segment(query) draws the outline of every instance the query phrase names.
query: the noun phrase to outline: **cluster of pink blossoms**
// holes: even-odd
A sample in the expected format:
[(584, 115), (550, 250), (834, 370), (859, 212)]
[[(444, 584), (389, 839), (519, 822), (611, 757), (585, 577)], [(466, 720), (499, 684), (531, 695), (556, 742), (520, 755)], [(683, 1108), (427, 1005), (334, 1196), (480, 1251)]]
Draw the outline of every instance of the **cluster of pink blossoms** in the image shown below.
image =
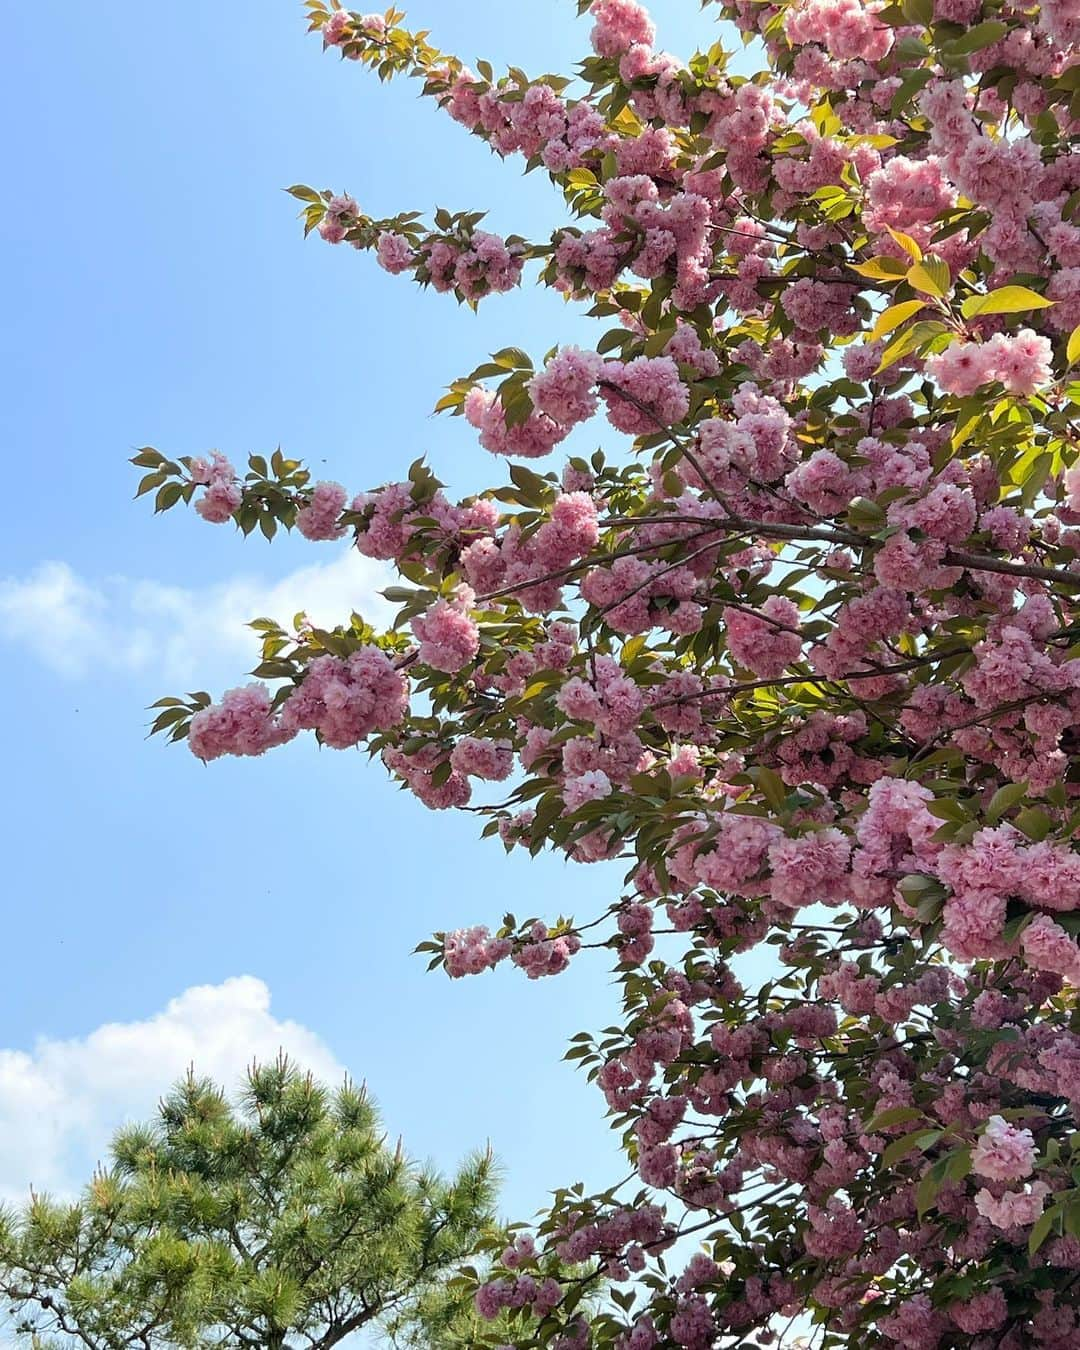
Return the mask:
[(1006, 1122), (1002, 1116), (992, 1116), (973, 1150), (972, 1167), (977, 1174), (995, 1181), (1013, 1182), (1030, 1176), (1035, 1162), (1035, 1149), (1033, 1136), (1029, 1130), (1018, 1128)]
[(204, 485), (206, 490), (195, 503), (195, 509), (203, 519), (210, 523), (223, 523), (230, 519), (241, 504), (243, 496), (234, 468), (225, 456), (214, 451), (210, 462), (200, 459), (191, 460), (190, 478), (193, 483)]
[(1012, 335), (996, 334), (986, 342), (955, 342), (939, 354), (928, 359), (926, 368), (945, 391), (962, 397), (969, 396), (983, 386), (1000, 380), (1008, 392), (1019, 395), (1030, 395), (1049, 384), (1052, 377), (1051, 365), (1052, 349), (1049, 340), (1027, 328)]
[(561, 973), (581, 947), (580, 939), (573, 932), (552, 936), (544, 924), (536, 922), (525, 938), (516, 942), (509, 938), (492, 938), (487, 927), (478, 926), (449, 933), (443, 939), (443, 960), (448, 974), (453, 978), (481, 973), (493, 967), (508, 956), (532, 979)]
[(440, 599), (423, 615), (413, 620), (412, 627), (419, 642), (419, 660), (435, 669), (452, 674), (460, 671), (476, 657), (480, 643), (480, 630), (469, 612), (476, 597), (469, 587), (461, 586), (453, 600)]
[(795, 604), (782, 596), (775, 595), (768, 598), (759, 612), (727, 607), (723, 613), (727, 634), (728, 649), (734, 662), (764, 679), (777, 679), (791, 663), (799, 659), (802, 648), (802, 639), (798, 630), (799, 612)]
[(480, 444), (493, 453), (518, 458), (537, 458), (549, 454), (577, 424), (590, 418), (596, 412), (601, 395), (607, 406), (608, 421), (619, 430), (635, 435), (647, 435), (682, 420), (689, 407), (689, 392), (672, 357), (639, 358), (629, 363), (605, 362), (597, 355), (569, 347), (559, 352), (530, 380), (528, 388), (534, 407), (525, 419), (508, 425), (504, 410), (497, 396), (477, 385), (469, 392), (463, 408), (467, 420), (480, 431)]
[(284, 728), (272, 715), (270, 694), (265, 685), (254, 684), (226, 692), (219, 703), (199, 711), (192, 719), (188, 740), (192, 752), (206, 762), (227, 754), (243, 756), (258, 755), (289, 740), (294, 733)]
[(347, 496), (345, 489), (336, 483), (323, 482), (316, 485), (308, 502), (298, 511), (296, 524), (298, 531), (306, 538), (312, 541), (334, 541), (344, 536), (345, 530), (338, 522), (345, 507)]
[(318, 657), (309, 664), (303, 681), (282, 705), (282, 725), (291, 730), (308, 729), (317, 731), (321, 740), (331, 748), (349, 748), (376, 731), (385, 731), (397, 726), (405, 716), (408, 704), (408, 687), (406, 678), (387, 654), (375, 647), (364, 647), (344, 659), (328, 656)]
[(493, 939), (486, 927), (477, 926), (447, 934), (444, 946), (444, 957), (447, 974), (454, 978), (469, 974), (476, 974), (492, 967), (511, 953), (512, 943), (507, 939)]
[(604, 57), (618, 57), (636, 45), (651, 46), (655, 36), (655, 29), (645, 9), (634, 0), (599, 0), (591, 6), (590, 11), (595, 21), (591, 36), (592, 45), (595, 52)]
[(513, 289), (520, 281), (523, 264), (520, 251), (496, 235), (476, 229), (465, 244), (454, 240), (436, 239), (425, 244), (420, 252), (420, 261), (417, 273), (418, 279), (429, 282), (437, 292), (457, 291), (464, 299), (475, 301), (491, 293), (501, 293)]
[(202, 709), (193, 717), (189, 734), (190, 749), (202, 760), (211, 760), (225, 754), (254, 756), (293, 738), (302, 729), (315, 730), (323, 742), (333, 748), (350, 748), (375, 732), (390, 730), (402, 722), (409, 702), (407, 681), (387, 654), (375, 647), (364, 647), (343, 660), (326, 654), (309, 662), (302, 684), (290, 692), (275, 714), (266, 685), (255, 684), (228, 692), (219, 704)]
[[(524, 262), (521, 244), (477, 228), (459, 235), (431, 235), (416, 248), (406, 234), (390, 228), (378, 232), (375, 244), (376, 256), (380, 265), (393, 276), (410, 271), (419, 283), (432, 286), (438, 293), (455, 292), (462, 300), (474, 303), (488, 295), (507, 292), (520, 284)], [(357, 248), (366, 246), (362, 238), (355, 235), (363, 220), (358, 203), (350, 196), (330, 198), (318, 229), (319, 237), (331, 244), (350, 242)]]
[(533, 377), (528, 387), (533, 403), (537, 410), (567, 430), (593, 416), (598, 406), (596, 387), (605, 363), (597, 354), (568, 346), (550, 358), (543, 370)]
[(862, 4), (857, 0), (800, 0), (786, 10), (784, 25), (787, 38), (794, 45), (821, 43), (835, 60), (849, 60), (880, 61), (888, 54), (893, 44), (893, 31), (877, 17), (877, 12), (885, 6), (875, 2)]

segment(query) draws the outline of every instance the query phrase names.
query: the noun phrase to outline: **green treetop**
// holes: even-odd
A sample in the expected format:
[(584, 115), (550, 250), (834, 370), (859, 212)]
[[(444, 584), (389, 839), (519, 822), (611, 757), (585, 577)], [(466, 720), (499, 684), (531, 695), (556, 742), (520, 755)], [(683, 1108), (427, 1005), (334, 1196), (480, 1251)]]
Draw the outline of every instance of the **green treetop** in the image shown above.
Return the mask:
[[(77, 1204), (59, 1203), (34, 1195), (24, 1210), (0, 1219), (0, 1291), (18, 1334), (35, 1346), (106, 1350), (224, 1346), (273, 1350), (327, 1350), (355, 1332), (448, 1350), (464, 1343), (474, 1319), (453, 1282), (463, 1263), (493, 1231), (494, 1165), (490, 1152), (473, 1156), (450, 1180), (410, 1162), (399, 1145), (389, 1147), (366, 1089), (347, 1083), (331, 1093), (283, 1059), (252, 1070), (235, 1108), (218, 1085), (188, 1075), (161, 1104), (153, 1122), (124, 1128), (113, 1141), (111, 1169), (98, 1171)], [(438, 1310), (428, 1334), (429, 1310)]]

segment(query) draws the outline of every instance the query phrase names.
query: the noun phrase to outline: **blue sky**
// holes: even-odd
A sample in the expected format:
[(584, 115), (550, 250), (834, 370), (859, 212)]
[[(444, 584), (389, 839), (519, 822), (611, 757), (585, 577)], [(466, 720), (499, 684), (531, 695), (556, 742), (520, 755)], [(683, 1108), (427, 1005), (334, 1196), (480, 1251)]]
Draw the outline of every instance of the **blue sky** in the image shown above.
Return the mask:
[[(9, 458), (9, 512), (0, 549), (0, 645), (8, 790), (4, 813), (7, 970), (0, 1011), (0, 1192), (18, 1188), (37, 1174), (78, 1176), (116, 1116), (150, 1110), (165, 1075), (191, 1058), (225, 1074), (279, 1037), (320, 1062), (366, 1078), (410, 1150), (446, 1164), (490, 1136), (507, 1169), (505, 1208), (519, 1216), (536, 1208), (552, 1185), (617, 1176), (600, 1097), (560, 1059), (569, 1034), (611, 1022), (617, 1004), (599, 963), (584, 959), (561, 979), (531, 984), (511, 971), (453, 984), (408, 953), (434, 929), (524, 913), (595, 912), (617, 891), (618, 873), (514, 856), (478, 839), (475, 819), (426, 811), (363, 757), (296, 744), (263, 760), (202, 766), (185, 751), (144, 740), (147, 703), (182, 688), (233, 686), (256, 659), (238, 624), (303, 589), (362, 607), (374, 574), (297, 539), (265, 544), (177, 512), (154, 520), (126, 458), (147, 443), (175, 455), (219, 448), (235, 459), (279, 445), (356, 491), (396, 477), (421, 452), (460, 494), (494, 483), (503, 472), (461, 422), (429, 417), (441, 389), (504, 344), (541, 352), (588, 329), (558, 297), (532, 288), (484, 303), (478, 315), (378, 270), (370, 258), (303, 239), (285, 185), (298, 181), (352, 192), (372, 215), (408, 209), (490, 209), (490, 228), (544, 236), (564, 215), (547, 179), (499, 162), (403, 80), (387, 85), (319, 50), (294, 0), (188, 1), (163, 24), (126, 5), (69, 6), (48, 19), (25, 5), (4, 15), (10, 66), (0, 96), (10, 137), (0, 241), (6, 321), (0, 330), (0, 428)], [(417, 0), (408, 21), (463, 58), (563, 71), (586, 53), (588, 28), (569, 0)], [(716, 26), (688, 0), (654, 3), (661, 44), (682, 54), (714, 40)], [(57, 1139), (64, 1163), (19, 1145), (32, 1135)], [(165, 1005), (197, 985), (219, 988), (173, 1007)], [(56, 1130), (77, 1097), (76, 1123)]]

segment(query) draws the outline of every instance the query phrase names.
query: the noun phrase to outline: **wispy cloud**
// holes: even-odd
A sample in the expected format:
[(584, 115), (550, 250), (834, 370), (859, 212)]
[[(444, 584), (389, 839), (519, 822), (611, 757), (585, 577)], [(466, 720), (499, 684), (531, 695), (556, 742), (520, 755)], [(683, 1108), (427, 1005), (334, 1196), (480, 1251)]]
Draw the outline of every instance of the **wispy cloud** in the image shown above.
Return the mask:
[(200, 589), (171, 586), (153, 580), (116, 577), (88, 580), (63, 561), (46, 561), (21, 576), (0, 577), (0, 640), (15, 643), (64, 676), (78, 679), (94, 671), (146, 672), (172, 680), (208, 679), (221, 674), (236, 676), (257, 661), (256, 638), (246, 624), (258, 617), (273, 617), (286, 624), (302, 609), (321, 627), (345, 621), (354, 609), (376, 624), (386, 621), (391, 609), (377, 592), (391, 582), (388, 568), (349, 549), (327, 562), (301, 568), (276, 581), (246, 575)]
[(269, 987), (256, 977), (240, 976), (216, 985), (190, 987), (146, 1020), (105, 1024), (77, 1040), (41, 1039), (30, 1052), (0, 1048), (0, 1201), (25, 1200), (29, 1187), (58, 1196), (73, 1196), (88, 1179), (97, 1161), (105, 1159), (112, 1134), (124, 1123), (151, 1118), (159, 1097), (190, 1068), (234, 1091), (252, 1060), (266, 1062), (282, 1050), (299, 1065), (330, 1085), (342, 1080), (345, 1071), (319, 1036), (301, 1024), (273, 1016)]

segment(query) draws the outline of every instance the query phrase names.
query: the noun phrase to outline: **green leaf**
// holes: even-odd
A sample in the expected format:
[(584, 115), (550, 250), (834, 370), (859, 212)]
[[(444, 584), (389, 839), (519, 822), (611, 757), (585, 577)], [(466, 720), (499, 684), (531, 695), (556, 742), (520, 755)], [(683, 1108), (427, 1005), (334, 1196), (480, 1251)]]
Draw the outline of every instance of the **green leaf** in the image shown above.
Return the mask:
[(1068, 340), (1066, 350), (1067, 359), (1070, 365), (1075, 363), (1080, 356), (1080, 325), (1071, 332)]
[(882, 312), (869, 335), (869, 340), (874, 341), (892, 331), (926, 307), (924, 301), (920, 299), (914, 299), (893, 305)]
[(1017, 941), (1021, 934), (1035, 918), (1034, 912), (1029, 911), (1014, 917), (1007, 922), (1002, 931), (1002, 940), (1006, 943), (1011, 945)]
[(786, 805), (788, 790), (779, 774), (765, 766), (757, 766), (749, 772), (758, 789), (775, 811), (780, 812), (784, 810)]
[(890, 112), (893, 117), (897, 116), (903, 111), (914, 96), (924, 88), (934, 76), (934, 70), (929, 67), (921, 67), (908, 72), (902, 80), (891, 101)]
[(1057, 1206), (1053, 1206), (1044, 1212), (1034, 1224), (1030, 1233), (1028, 1246), (1029, 1256), (1034, 1256), (1049, 1235), (1058, 1216)]
[(1039, 808), (1030, 807), (1019, 812), (1014, 818), (1012, 823), (1029, 838), (1038, 842), (1046, 838), (1053, 827), (1053, 823), (1050, 817)]
[(1067, 1235), (1073, 1237), (1080, 1237), (1080, 1197), (1074, 1195), (1064, 1210), (1064, 1228)]
[(161, 486), (167, 479), (167, 473), (163, 470), (149, 472), (141, 479), (135, 496), (138, 497)]
[(628, 667), (645, 648), (647, 638), (645, 634), (639, 634), (625, 642), (620, 653), (620, 663), (624, 668)]
[(972, 405), (970, 400), (966, 400), (962, 406), (957, 418), (956, 427), (951, 439), (952, 450), (957, 450), (971, 437), (982, 422), (986, 411), (983, 405), (979, 403)]
[(889, 1108), (874, 1116), (866, 1127), (866, 1134), (873, 1134), (889, 1126), (906, 1123), (913, 1120), (925, 1118), (925, 1114), (922, 1109), (914, 1106), (898, 1106)]
[(940, 1172), (939, 1166), (936, 1164), (928, 1169), (921, 1179), (916, 1191), (916, 1205), (918, 1217), (921, 1218), (933, 1205), (944, 1179)]
[(880, 373), (893, 364), (903, 356), (913, 352), (920, 352), (934, 339), (948, 331), (943, 323), (935, 321), (920, 321), (909, 328), (902, 330), (885, 349), (875, 373)]
[(943, 299), (949, 292), (952, 282), (951, 273), (947, 264), (941, 259), (928, 257), (913, 265), (906, 274), (906, 279), (913, 288), (923, 293)]
[(165, 457), (159, 452), (151, 447), (143, 447), (136, 455), (131, 458), (129, 462), (137, 467), (152, 468), (162, 464)]
[(882, 508), (875, 502), (865, 497), (856, 497), (849, 506), (846, 517), (849, 523), (858, 527), (870, 527), (880, 525), (885, 519), (885, 514)]
[(619, 347), (634, 339), (634, 335), (627, 330), (619, 328), (606, 331), (597, 343), (596, 349), (599, 354), (605, 354)]
[(887, 1146), (882, 1155), (882, 1164), (887, 1168), (904, 1157), (913, 1150), (924, 1152), (941, 1138), (944, 1132), (941, 1128), (929, 1129), (925, 1128), (913, 1131), (893, 1141)]
[(982, 296), (976, 295), (968, 297), (961, 305), (961, 312), (966, 319), (982, 315), (1017, 313), (1050, 306), (1055, 302), (1026, 287), (1017, 285), (1008, 285)]
[(942, 797), (926, 803), (926, 809), (937, 818), (964, 823), (971, 819), (971, 813), (967, 805), (954, 798)]
[(887, 226), (888, 232), (891, 236), (915, 262), (921, 261), (923, 256), (920, 246), (911, 236)]
[(870, 279), (895, 281), (903, 278), (907, 270), (904, 263), (898, 259), (886, 255), (870, 259), (867, 263), (851, 263), (847, 265), (847, 270), (855, 272)]
[(524, 386), (519, 386), (515, 392), (508, 397), (505, 393), (500, 396), (503, 407), (504, 419), (508, 428), (523, 424), (533, 412), (533, 402)]
[(1008, 25), (997, 20), (989, 20), (970, 27), (961, 37), (948, 42), (944, 48), (950, 55), (966, 55), (980, 50), (997, 42), (1009, 32)]
[(512, 464), (509, 471), (511, 479), (520, 490), (526, 502), (539, 508), (543, 507), (552, 491), (552, 487), (542, 477), (523, 465)]
[(920, 923), (931, 924), (941, 917), (944, 908), (945, 896), (943, 891), (939, 893), (930, 893), (925, 896), (914, 907), (915, 914)]
[(184, 706), (168, 708), (159, 714), (155, 719), (152, 726), (151, 734), (155, 734), (164, 729), (189, 716), (189, 710)]
[(1029, 784), (1025, 781), (1020, 783), (1011, 783), (1000, 788), (994, 793), (986, 807), (986, 814), (989, 821), (994, 824), (1013, 806), (1017, 805), (1026, 795)]
[(533, 370), (532, 360), (521, 348), (509, 347), (493, 354), (492, 359), (501, 369), (512, 369)]
[(1022, 501), (1025, 509), (1030, 509), (1045, 484), (1053, 465), (1054, 455), (1048, 451), (1037, 455), (1019, 478), (1013, 481), (1019, 481), (1022, 486)]
[(177, 503), (183, 492), (183, 484), (176, 482), (168, 482), (159, 489), (155, 498), (155, 512), (161, 512), (169, 509)]
[(934, 14), (934, 5), (933, 0), (900, 0), (904, 17), (911, 23), (925, 28), (931, 25)]
[(945, 887), (935, 878), (923, 873), (914, 873), (902, 878), (898, 884), (898, 888), (907, 904), (918, 910), (925, 905), (927, 914), (932, 916), (936, 903), (943, 901), (946, 894)]
[(433, 412), (437, 413), (448, 410), (461, 408), (465, 398), (464, 394), (457, 391), (451, 391), (440, 399), (434, 407)]

